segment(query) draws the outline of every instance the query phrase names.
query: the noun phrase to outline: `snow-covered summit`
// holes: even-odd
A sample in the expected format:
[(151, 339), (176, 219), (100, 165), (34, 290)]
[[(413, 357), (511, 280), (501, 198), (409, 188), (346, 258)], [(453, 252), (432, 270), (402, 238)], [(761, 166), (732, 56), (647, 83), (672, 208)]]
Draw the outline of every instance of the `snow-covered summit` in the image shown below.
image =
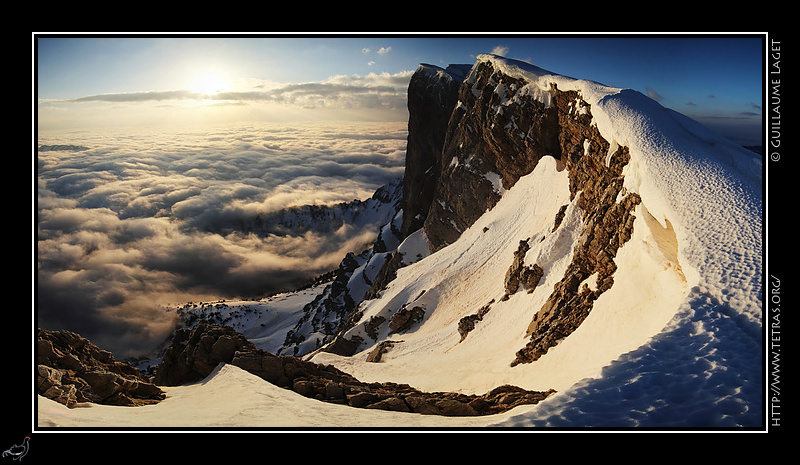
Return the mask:
[[(634, 90), (614, 88), (596, 82), (566, 77), (523, 62), (492, 55), (480, 55), (477, 61), (488, 61), (504, 73), (524, 78), (541, 93), (554, 83), (561, 90), (576, 90), (592, 108), (593, 122), (605, 139), (613, 145), (627, 146), (633, 157), (625, 171), (625, 186), (628, 191), (640, 193), (644, 198), (649, 212), (661, 220), (670, 218), (686, 261), (698, 269), (700, 285), (724, 302), (735, 299), (741, 315), (759, 324), (761, 320), (761, 278), (763, 194), (761, 159), (746, 149), (714, 133), (700, 124)], [(714, 291), (721, 288), (729, 288), (724, 294)]]

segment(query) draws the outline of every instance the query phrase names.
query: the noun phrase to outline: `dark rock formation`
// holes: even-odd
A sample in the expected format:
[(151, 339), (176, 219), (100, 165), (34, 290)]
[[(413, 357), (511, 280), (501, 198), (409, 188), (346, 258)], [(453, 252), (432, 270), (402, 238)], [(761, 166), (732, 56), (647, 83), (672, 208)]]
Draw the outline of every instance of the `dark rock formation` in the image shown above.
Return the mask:
[(489, 303), (480, 308), (477, 313), (465, 316), (459, 320), (458, 327), (458, 331), (461, 337), (460, 342), (464, 340), (468, 334), (470, 332), (474, 329), (477, 322), (481, 321), (491, 308), (491, 306), (494, 302), (493, 298)]
[(554, 222), (554, 225), (551, 231), (551, 232), (555, 232), (558, 228), (563, 220), (568, 205), (563, 205), (559, 210), (556, 215)]
[(282, 351), (291, 352), (292, 355), (298, 355), (300, 347), (311, 334), (317, 334), (326, 335), (324, 340), (318, 340), (318, 346), (333, 339), (335, 335), (348, 325), (348, 321), (361, 299), (354, 298), (349, 291), (348, 284), (354, 272), (368, 256), (372, 254), (372, 250), (363, 251), (359, 256), (349, 252), (342, 261), (334, 274), (334, 278), (324, 291), (311, 302), (304, 306), (303, 315), (292, 330), (287, 333)]
[(190, 381), (197, 376), (208, 376), (219, 363), (229, 363), (282, 388), (288, 389), (306, 397), (354, 407), (454, 416), (471, 415), (485, 415), (503, 412), (520, 405), (537, 403), (550, 395), (555, 391), (529, 391), (513, 386), (501, 386), (483, 395), (470, 395), (442, 392), (423, 392), (405, 384), (387, 383), (364, 383), (330, 365), (317, 364), (291, 356), (278, 356), (255, 348), (231, 328), (217, 325), (202, 324), (197, 326), (188, 334), (177, 334), (168, 352), (179, 355), (164, 362), (157, 369), (157, 374), (165, 379), (178, 379), (191, 372)]
[(378, 332), (381, 326), (385, 322), (385, 318), (381, 316), (372, 316), (364, 325), (365, 331), (370, 338), (376, 340), (378, 336)]
[(336, 335), (332, 342), (323, 348), (324, 351), (335, 354), (345, 356), (351, 356), (356, 353), (361, 345), (364, 341), (362, 338), (356, 335), (349, 339), (345, 337), (341, 333)]
[[(337, 334), (351, 327), (357, 315), (356, 310), (359, 303), (365, 299), (374, 298), (395, 275), (396, 270), (403, 265), (401, 253), (393, 252), (401, 240), (402, 190), (399, 182), (377, 190), (372, 199), (384, 205), (392, 205), (394, 216), (379, 229), (377, 236), (371, 247), (358, 254), (348, 253), (341, 262), (337, 270), (331, 273), (332, 280), (322, 293), (304, 307), (302, 317), (287, 334), (282, 348), (277, 352), (281, 354), (302, 355), (335, 340)], [(355, 273), (360, 268), (373, 268), (372, 263), (382, 263), (376, 276), (368, 277), (365, 272)]]
[(127, 363), (115, 361), (111, 353), (100, 349), (89, 341), (70, 331), (51, 331), (38, 329), (36, 353), (37, 363), (37, 393), (73, 408), (78, 403), (87, 402), (123, 406), (136, 406), (156, 403), (165, 398), (165, 393), (146, 378), (138, 369)]
[[(401, 240), (422, 227), (429, 212), (441, 170), (442, 152), (448, 124), (458, 100), (458, 94), (461, 83), (472, 65), (450, 65), (445, 69), (429, 64), (421, 64), (411, 78), (408, 89), (408, 103), (409, 117), (405, 169), (403, 178), (402, 215), (402, 222), (398, 236)], [(396, 250), (386, 256), (385, 260), (364, 296), (363, 300), (375, 299), (396, 276), (397, 270), (408, 264), (403, 261), (403, 254)], [(376, 250), (381, 252), (389, 250)]]
[(390, 334), (406, 332), (422, 320), (425, 314), (424, 308), (419, 306), (415, 306), (410, 309), (406, 306), (404, 306), (392, 315), (389, 321)]
[(408, 89), (408, 100), (409, 120), (403, 195), (403, 220), (400, 237), (404, 238), (421, 227), (429, 211), (441, 167), (442, 148), (448, 122), (458, 99), (458, 89), (470, 67), (466, 65), (452, 65), (445, 69), (423, 63), (412, 76)]
[(473, 68), (459, 90), (458, 96), (459, 104), (452, 113), (445, 138), (439, 180), (424, 227), (433, 252), (455, 241), (461, 233), (486, 211), (494, 206), (500, 197), (500, 188), (511, 188), (520, 177), (531, 172), (542, 156), (551, 155), (558, 157), (560, 153), (558, 141), (558, 117), (556, 109), (549, 108), (532, 96), (519, 91), (527, 84), (524, 80), (510, 77), (495, 70), (489, 61), (480, 61)]
[(385, 289), (389, 282), (391, 282), (396, 276), (397, 270), (404, 266), (403, 259), (403, 253), (397, 250), (386, 256), (385, 261), (372, 281), (370, 287), (363, 297), (363, 300), (370, 300), (378, 297), (381, 291)]
[(521, 240), (517, 251), (515, 251), (512, 264), (507, 271), (505, 279), (505, 285), (506, 295), (511, 295), (517, 292), (520, 287), (527, 289), (528, 293), (532, 293), (543, 275), (543, 270), (538, 264), (530, 265), (524, 265), (525, 256), (530, 247), (529, 240)]
[(373, 363), (379, 363), (382, 359), (383, 355), (387, 353), (392, 347), (402, 341), (387, 340), (385, 341), (381, 341), (368, 355), (366, 361)]
[(219, 363), (229, 363), (237, 350), (254, 350), (255, 346), (242, 335), (238, 333), (231, 327), (202, 322), (190, 329), (178, 329), (173, 336), (172, 342), (165, 352), (161, 362), (155, 369), (154, 382), (159, 385), (168, 386), (174, 386), (199, 381), (208, 376)]

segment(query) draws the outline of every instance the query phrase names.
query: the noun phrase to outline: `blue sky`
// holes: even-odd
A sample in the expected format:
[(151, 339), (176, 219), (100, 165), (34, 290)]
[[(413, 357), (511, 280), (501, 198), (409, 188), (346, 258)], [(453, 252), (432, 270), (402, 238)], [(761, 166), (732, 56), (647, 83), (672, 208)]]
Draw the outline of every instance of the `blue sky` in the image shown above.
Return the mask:
[[(675, 36), (600, 35), (589, 36), (571, 35), (533, 36), (352, 36), (260, 37), (256, 36), (156, 37), (133, 36), (119, 37), (66, 36), (38, 38), (35, 70), (40, 114), (40, 129), (57, 122), (50, 109), (68, 110), (74, 117), (79, 107), (70, 99), (77, 99), (97, 115), (109, 101), (98, 96), (128, 94), (125, 104), (128, 111), (142, 110), (131, 106), (135, 97), (159, 103), (161, 109), (184, 94), (162, 94), (167, 91), (200, 91), (201, 79), (213, 80), (217, 90), (268, 89), (285, 89), (288, 84), (313, 83), (339, 84), (337, 88), (396, 86), (396, 93), (382, 93), (382, 118), (403, 119), (402, 107), (392, 114), (388, 109), (402, 106), (397, 98), (412, 71), (422, 62), (445, 66), (451, 63), (473, 63), (477, 54), (500, 51), (507, 57), (524, 60), (556, 73), (596, 81), (615, 87), (632, 88), (659, 100), (661, 104), (718, 128), (729, 125), (758, 127), (756, 134), (760, 134), (764, 50), (761, 36), (735, 37), (711, 35)], [(350, 110), (364, 104), (352, 94), (324, 100), (327, 107), (350, 106)], [(310, 107), (320, 105), (322, 95), (314, 94), (314, 99), (281, 93), (280, 100)], [(115, 115), (122, 116), (118, 99)], [(250, 119), (266, 113), (248, 113)], [(229, 104), (225, 114), (233, 114)]]

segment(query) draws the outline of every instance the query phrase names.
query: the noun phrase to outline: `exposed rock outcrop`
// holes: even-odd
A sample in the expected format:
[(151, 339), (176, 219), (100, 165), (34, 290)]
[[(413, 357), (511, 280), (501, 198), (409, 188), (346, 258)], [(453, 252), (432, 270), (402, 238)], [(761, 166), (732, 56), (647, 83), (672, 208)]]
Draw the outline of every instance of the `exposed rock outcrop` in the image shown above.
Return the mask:
[(521, 91), (527, 82), (496, 71), (489, 61), (481, 61), (474, 66), (460, 88), (458, 95), (459, 102), (451, 116), (445, 137), (439, 180), (424, 227), (433, 252), (453, 242), (479, 217), (498, 202), (503, 190), (512, 187), (520, 177), (531, 172), (542, 156), (551, 155), (558, 157), (560, 153), (558, 141), (558, 116), (555, 108), (549, 107), (531, 95)]
[(514, 294), (522, 287), (526, 289), (529, 294), (534, 291), (539, 281), (543, 275), (543, 269), (537, 264), (529, 265), (525, 265), (525, 255), (530, 248), (529, 239), (520, 241), (518, 250), (514, 254), (514, 259), (506, 274), (505, 283), (506, 296)]
[(356, 270), (372, 251), (368, 249), (358, 256), (349, 252), (342, 261), (334, 274), (334, 278), (324, 291), (311, 302), (304, 306), (303, 315), (294, 327), (287, 333), (282, 350), (293, 355), (298, 355), (302, 346), (312, 334), (326, 335), (316, 345), (320, 345), (332, 338), (343, 326), (356, 307), (357, 302), (349, 292), (348, 283)]
[(393, 314), (389, 321), (390, 334), (406, 332), (422, 320), (425, 314), (425, 309), (419, 306), (414, 306), (410, 309), (406, 306), (404, 306)]
[(404, 266), (402, 253), (398, 251), (394, 251), (393, 253), (386, 255), (385, 260), (383, 264), (370, 284), (370, 287), (362, 298), (365, 300), (370, 300), (376, 298), (380, 293), (396, 276), (397, 270)]
[(37, 361), (37, 393), (72, 408), (79, 403), (87, 402), (123, 406), (136, 406), (156, 403), (165, 398), (165, 393), (142, 374), (138, 369), (127, 363), (116, 361), (110, 352), (102, 350), (77, 334), (69, 331), (53, 331), (38, 329), (36, 353)]
[(265, 351), (256, 349), (230, 327), (207, 324), (200, 324), (187, 334), (183, 333), (177, 334), (168, 352), (179, 356), (172, 357), (157, 368), (157, 375), (164, 379), (177, 380), (191, 373), (186, 382), (199, 376), (208, 377), (219, 363), (229, 363), (280, 387), (291, 390), (306, 397), (354, 407), (452, 416), (485, 415), (503, 412), (519, 405), (536, 403), (551, 395), (554, 391), (530, 391), (507, 385), (498, 387), (483, 395), (470, 395), (442, 392), (423, 392), (405, 384), (389, 383), (364, 383), (330, 365), (317, 364), (291, 356), (277, 356)]
[(390, 351), (391, 348), (395, 345), (403, 341), (386, 340), (381, 342), (367, 355), (366, 362), (377, 363), (381, 362), (383, 355)]
[(190, 329), (178, 329), (173, 336), (171, 344), (166, 350), (160, 363), (155, 369), (154, 382), (159, 385), (168, 386), (174, 386), (199, 381), (208, 376), (219, 363), (230, 363), (235, 353), (240, 350), (255, 350), (254, 344), (230, 327), (202, 322)]
[(411, 78), (408, 89), (408, 105), (409, 115), (403, 197), (403, 220), (401, 231), (403, 238), (420, 228), (428, 214), (441, 167), (442, 150), (447, 126), (458, 99), (459, 87), (470, 67), (466, 65), (452, 65), (444, 69), (430, 64), (421, 64)]
[(477, 322), (482, 321), (491, 308), (491, 306), (494, 302), (493, 298), (489, 303), (480, 308), (477, 313), (468, 315), (460, 319), (458, 325), (458, 331), (461, 337), (460, 342), (464, 340), (470, 332), (474, 329)]
[(393, 278), (397, 268), (401, 266), (402, 254), (393, 253), (401, 241), (401, 224), (403, 220), (402, 199), (403, 185), (398, 181), (376, 191), (373, 199), (378, 200), (383, 205), (391, 205), (393, 215), (386, 224), (382, 225), (372, 246), (358, 254), (348, 253), (340, 263), (338, 269), (331, 273), (333, 278), (320, 295), (303, 307), (303, 315), (294, 327), (286, 335), (280, 354), (303, 355), (335, 340), (338, 333), (352, 326), (358, 304), (365, 299), (374, 297)]

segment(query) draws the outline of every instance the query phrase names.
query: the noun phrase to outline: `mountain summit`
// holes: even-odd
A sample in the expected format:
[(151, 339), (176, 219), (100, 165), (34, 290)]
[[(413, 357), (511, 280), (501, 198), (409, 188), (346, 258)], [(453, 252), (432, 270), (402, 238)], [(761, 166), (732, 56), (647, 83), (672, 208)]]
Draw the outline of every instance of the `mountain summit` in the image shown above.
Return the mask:
[[(421, 107), (415, 84), (424, 80), (427, 97), (435, 96), (437, 107), (447, 118), (430, 111), (424, 116), (448, 123), (428, 124), (424, 130), (445, 129), (428, 143), (427, 162), (408, 164), (405, 179), (423, 179), (415, 185), (428, 211), (413, 210), (423, 226), (407, 235), (396, 251), (428, 249), (425, 258), (392, 271), (396, 277), (373, 298), (361, 302), (350, 327), (310, 359), (352, 369), (360, 378), (406, 382), (422, 388), (482, 392), (505, 382), (531, 389), (567, 390), (594, 377), (601, 386), (606, 370), (633, 369), (614, 389), (636, 389), (634, 380), (652, 384), (658, 376), (712, 398), (726, 375), (744, 392), (727, 400), (754, 422), (759, 416), (760, 356), (762, 269), (762, 223), (761, 160), (754, 154), (722, 138), (692, 120), (635, 91), (562, 76), (519, 61), (482, 54), (454, 91), (453, 75), (421, 65), (409, 89), (409, 109)], [(412, 112), (409, 128), (409, 157), (419, 134)], [(387, 348), (379, 363), (365, 363), (369, 354), (378, 347)], [(747, 366), (733, 375), (731, 364)]]
[[(349, 254), (329, 281), (259, 302), (229, 303), (202, 310), (223, 317), (261, 349), (333, 367), (364, 382), (404, 383), (424, 391), (449, 391), (478, 396), (504, 385), (556, 393), (534, 406), (525, 406), (471, 425), (526, 426), (671, 426), (694, 427), (759, 426), (762, 420), (762, 176), (759, 156), (720, 137), (694, 121), (635, 91), (555, 74), (524, 62), (482, 54), (473, 65), (419, 66), (409, 85), (409, 129), (406, 167), (401, 196), (395, 191), (389, 217), (373, 247), (359, 255)], [(307, 426), (343, 426), (364, 417), (363, 427), (372, 425), (373, 413), (349, 412), (347, 420), (323, 409)], [(217, 373), (219, 381), (240, 379), (231, 366)], [(412, 417), (391, 417), (394, 427), (418, 424)], [(291, 406), (273, 421), (290, 417)], [(185, 310), (197, 318), (201, 310)]]

